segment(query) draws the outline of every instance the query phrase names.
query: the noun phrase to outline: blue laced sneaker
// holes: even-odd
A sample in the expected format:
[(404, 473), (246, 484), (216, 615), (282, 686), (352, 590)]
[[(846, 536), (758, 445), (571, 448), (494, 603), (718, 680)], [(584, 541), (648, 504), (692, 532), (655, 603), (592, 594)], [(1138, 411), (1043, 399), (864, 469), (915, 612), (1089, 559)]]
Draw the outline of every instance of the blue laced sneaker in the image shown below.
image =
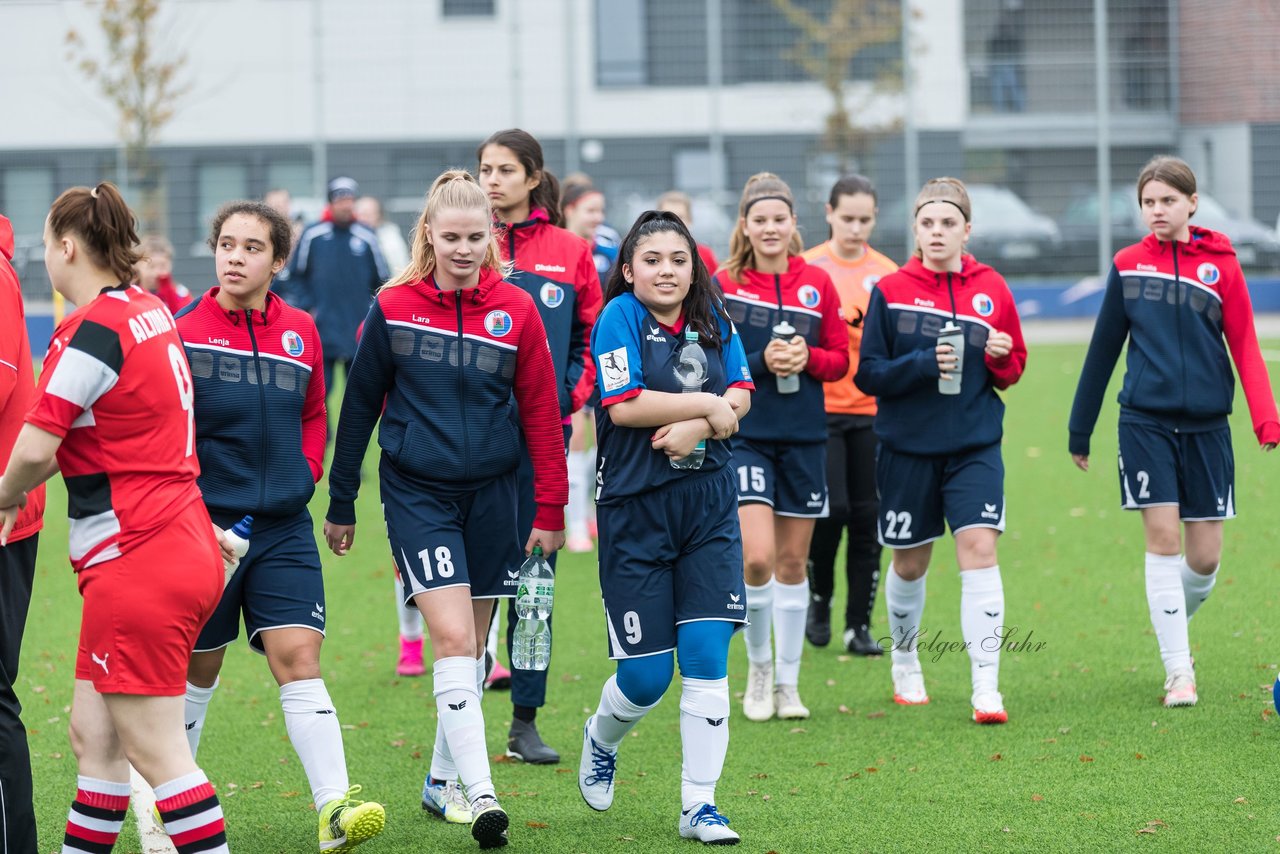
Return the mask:
[(584, 726), (583, 744), (578, 775), (579, 789), (587, 805), (598, 811), (608, 810), (612, 803), (614, 794), (613, 784), (616, 768), (617, 750), (608, 748), (591, 738), (589, 733), (592, 716)]
[(737, 845), (740, 841), (739, 835), (728, 827), (730, 821), (718, 812), (714, 804), (703, 803), (682, 811), (679, 827), (680, 835), (685, 838), (694, 839), (709, 845)]

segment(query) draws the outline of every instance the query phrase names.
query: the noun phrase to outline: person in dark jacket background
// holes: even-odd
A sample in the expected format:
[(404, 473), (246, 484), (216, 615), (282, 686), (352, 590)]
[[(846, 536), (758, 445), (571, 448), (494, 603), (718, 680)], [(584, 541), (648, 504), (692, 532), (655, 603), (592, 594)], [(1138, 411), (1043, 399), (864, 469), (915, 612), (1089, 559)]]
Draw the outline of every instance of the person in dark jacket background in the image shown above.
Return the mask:
[(1247, 400), (1257, 441), (1268, 452), (1280, 441), (1280, 420), (1256, 334), (1249, 292), (1230, 241), (1223, 234), (1190, 225), (1197, 203), (1195, 175), (1184, 161), (1162, 155), (1151, 160), (1139, 175), (1137, 190), (1142, 217), (1153, 233), (1116, 254), (1077, 389), (1069, 424), (1069, 450), (1078, 468), (1088, 471), (1091, 436), (1111, 374), (1124, 344), (1129, 342), (1126, 371), (1119, 399), (1119, 473), (1123, 508), (1141, 510), (1145, 535), (1145, 577), (1149, 612), (1166, 673), (1164, 706), (1188, 706), (1197, 702), (1196, 675), (1190, 655), (1188, 621), (1213, 590), (1223, 545), (1223, 520), (1235, 517), (1234, 462), (1228, 418), (1235, 391), (1228, 346)]
[[(995, 544), (1005, 525), (1002, 440), (1004, 404), (997, 392), (1019, 381), (1027, 354), (1012, 293), (999, 273), (963, 251), (970, 232), (971, 205), (964, 184), (951, 177), (928, 181), (916, 198), (914, 220), (916, 253), (899, 271), (882, 277), (872, 292), (866, 316), (855, 383), (865, 393), (879, 398), (874, 427), (880, 446), (875, 475), (880, 499), (879, 540), (894, 552), (884, 588), (891, 631), (894, 701), (905, 706), (929, 702), (919, 661), (926, 575), (934, 543), (951, 527), (961, 582), (961, 629), (971, 662), (973, 721), (997, 725), (1009, 719), (998, 689), (999, 646), (991, 641), (1004, 625), (1004, 597)], [(963, 332), (962, 353), (936, 341), (945, 323), (955, 323)], [(959, 393), (943, 393), (939, 383), (959, 377)]]

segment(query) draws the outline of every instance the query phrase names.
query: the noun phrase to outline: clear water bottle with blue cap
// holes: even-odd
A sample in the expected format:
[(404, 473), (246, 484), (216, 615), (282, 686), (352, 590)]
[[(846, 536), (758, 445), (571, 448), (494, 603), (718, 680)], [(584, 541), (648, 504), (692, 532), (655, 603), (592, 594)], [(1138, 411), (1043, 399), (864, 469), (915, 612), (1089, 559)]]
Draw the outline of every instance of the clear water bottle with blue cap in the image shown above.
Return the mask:
[(535, 546), (531, 555), (520, 568), (515, 605), (517, 617), (511, 648), (512, 667), (516, 669), (545, 671), (549, 665), (551, 640), (548, 620), (552, 612), (554, 593), (554, 573), (544, 555), (541, 546)]
[[(700, 344), (698, 332), (687, 328), (684, 334), (685, 342), (680, 351), (675, 371), (682, 393), (696, 393), (702, 391), (708, 377), (708, 362), (705, 352)], [(678, 470), (695, 470), (701, 468), (705, 459), (706, 449), (706, 441), (702, 439), (688, 456), (681, 458), (669, 458), (671, 467)]]
[(235, 557), (231, 559), (224, 558), (224, 587), (229, 583), (239, 565), (240, 559), (246, 555), (249, 549), (253, 519), (252, 515), (246, 515), (231, 528), (224, 531), (224, 538), (234, 551)]

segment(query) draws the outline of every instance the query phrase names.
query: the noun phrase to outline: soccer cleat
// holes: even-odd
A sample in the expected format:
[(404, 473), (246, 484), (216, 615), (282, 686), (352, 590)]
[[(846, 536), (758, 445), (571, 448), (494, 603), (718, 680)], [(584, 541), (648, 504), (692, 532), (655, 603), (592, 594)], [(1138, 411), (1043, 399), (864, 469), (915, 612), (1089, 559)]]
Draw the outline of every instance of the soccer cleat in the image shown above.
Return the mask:
[(473, 818), (471, 831), (473, 838), (478, 842), (481, 850), (506, 846), (508, 842), (507, 829), (509, 825), (509, 818), (493, 796), (480, 796), (472, 805)]
[(1166, 692), (1163, 702), (1165, 707), (1194, 706), (1198, 700), (1195, 675), (1194, 670), (1180, 669), (1170, 674), (1164, 685)]
[(825, 647), (830, 643), (831, 637), (830, 612), (831, 604), (829, 598), (812, 594), (807, 613), (805, 632), (807, 640), (816, 647)]
[(513, 719), (509, 730), (507, 756), (531, 764), (555, 764), (560, 762), (560, 756), (557, 751), (545, 744), (540, 735), (534, 722)]
[(344, 798), (331, 800), (321, 808), (319, 815), (319, 847), (321, 851), (348, 851), (380, 834), (385, 826), (385, 809), (380, 803), (354, 800), (353, 796), (361, 791), (361, 785), (352, 785)]
[(894, 688), (894, 702), (903, 705), (921, 705), (929, 703), (929, 698), (926, 692), (921, 668), (918, 662), (912, 665), (894, 665), (891, 670)]
[(775, 710), (773, 691), (773, 662), (758, 664), (749, 662), (748, 681), (746, 691), (743, 698), (743, 714), (750, 721), (767, 721), (773, 717)]
[(990, 690), (975, 691), (971, 698), (973, 710), (973, 720), (980, 724), (1002, 724), (1008, 722), (1008, 714), (1004, 708), (1002, 696), (998, 691)]
[(571, 553), (588, 553), (593, 551), (595, 546), (593, 540), (588, 536), (576, 536), (568, 539), (565, 546), (566, 550)]
[(616, 770), (617, 750), (607, 748), (589, 736), (590, 723), (594, 716), (584, 726), (583, 745), (578, 776), (579, 789), (584, 801), (594, 810), (605, 811), (611, 806), (614, 794), (614, 778)]
[(396, 670), (397, 675), (409, 677), (422, 676), (425, 672), (425, 668), (423, 656), (423, 638), (419, 638), (411, 640), (400, 636), (400, 655)]
[(718, 812), (716, 806), (712, 804), (703, 803), (682, 811), (679, 826), (679, 832), (682, 838), (695, 839), (708, 845), (737, 845), (740, 841), (740, 836), (728, 827), (730, 821)]
[(458, 781), (433, 781), (429, 775), (424, 782), (421, 801), (423, 809), (441, 818), (448, 823), (470, 824), (473, 819), (471, 805)]
[(490, 690), (505, 690), (510, 688), (512, 675), (510, 671), (495, 659), (485, 681), (485, 687)]
[(843, 643), (848, 652), (857, 655), (870, 657), (883, 655), (884, 649), (871, 635), (867, 626), (863, 625), (855, 628), (847, 628), (843, 636)]
[(776, 714), (779, 719), (807, 719), (810, 715), (810, 711), (803, 703), (799, 695), (797, 685), (776, 685), (773, 691), (773, 697)]

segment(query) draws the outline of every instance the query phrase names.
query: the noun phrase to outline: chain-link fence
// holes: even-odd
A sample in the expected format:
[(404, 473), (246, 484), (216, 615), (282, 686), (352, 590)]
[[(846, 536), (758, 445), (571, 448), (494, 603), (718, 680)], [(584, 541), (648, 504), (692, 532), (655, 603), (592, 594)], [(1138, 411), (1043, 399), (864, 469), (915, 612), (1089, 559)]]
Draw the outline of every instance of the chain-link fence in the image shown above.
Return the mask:
[[(213, 210), (227, 200), (289, 190), (295, 216), (313, 219), (324, 206), (318, 189), (330, 175), (351, 175), (408, 237), (428, 184), (446, 166), (474, 167), (476, 145), (493, 130), (519, 124), (540, 137), (553, 172), (585, 171), (608, 198), (608, 222), (621, 231), (664, 190), (679, 189), (693, 197), (694, 232), (723, 256), (744, 180), (757, 171), (775, 171), (793, 187), (806, 245), (826, 237), (823, 206), (834, 178), (851, 169), (867, 174), (880, 189), (880, 216), (872, 245), (901, 261), (908, 252), (908, 202), (923, 179), (948, 173), (969, 182), (974, 204), (973, 251), (1020, 285), (1047, 288), (1031, 313), (1088, 313), (1069, 287), (1099, 272), (1099, 244), (1121, 247), (1143, 235), (1132, 184), (1143, 162), (1156, 153), (1179, 153), (1195, 167), (1202, 189), (1196, 221), (1229, 234), (1251, 279), (1260, 308), (1278, 310), (1280, 251), (1276, 230), (1280, 199), (1280, 7), (1269, 0), (966, 0), (756, 0), (386, 0), (354, 5), (332, 0), (167, 0), (159, 22), (186, 57), (183, 73), (196, 82), (147, 154), (155, 167), (141, 174), (113, 138), (112, 109), (61, 51), (67, 29), (78, 27), (88, 53), (102, 49), (91, 11), (74, 2), (0, 2), (0, 28), (52, 59), (18, 53), (1, 63), (34, 63), (54, 78), (49, 88), (25, 84), (28, 109), (11, 111), (0, 133), (0, 209), (15, 222), (26, 292), (44, 291), (39, 239), (48, 204), (64, 187), (123, 177), (132, 196), (149, 192), (156, 221), (175, 246), (175, 275), (198, 293), (214, 279), (204, 233)], [(254, 21), (234, 66), (217, 48), (229, 21)], [(80, 126), (60, 118), (78, 111), (97, 117)]]

